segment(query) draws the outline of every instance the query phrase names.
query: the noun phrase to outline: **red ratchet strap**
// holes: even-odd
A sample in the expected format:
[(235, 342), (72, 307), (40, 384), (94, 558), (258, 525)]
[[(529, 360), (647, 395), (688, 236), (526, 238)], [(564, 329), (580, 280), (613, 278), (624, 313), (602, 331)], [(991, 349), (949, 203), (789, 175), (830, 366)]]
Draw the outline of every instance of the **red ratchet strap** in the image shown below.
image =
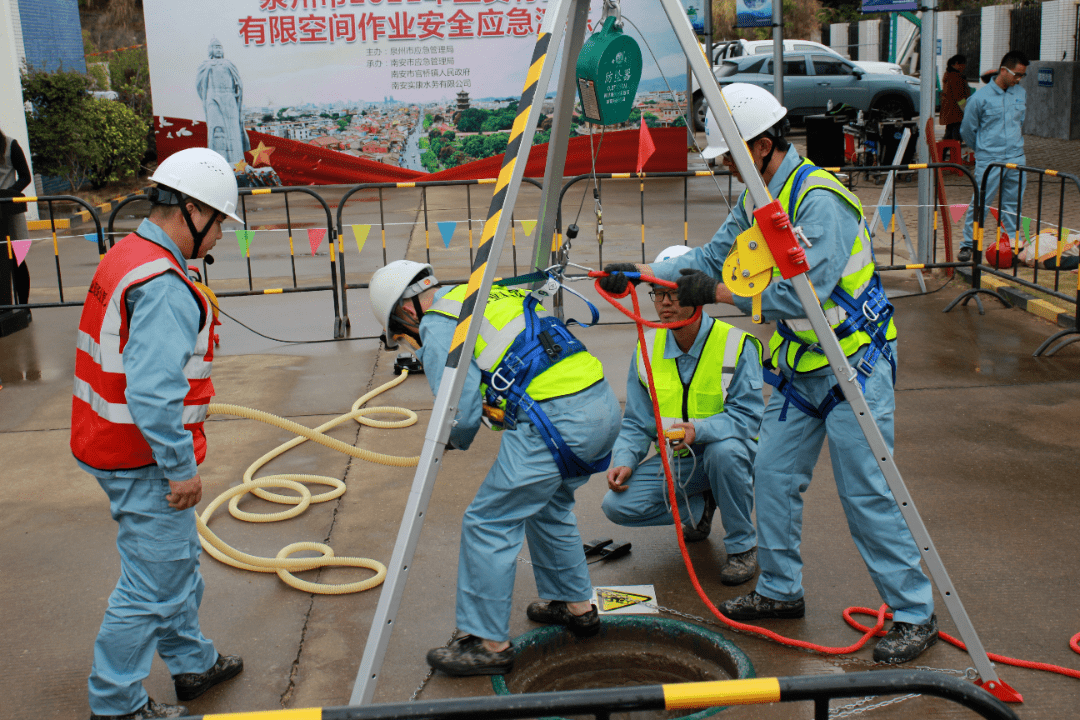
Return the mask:
[[(863, 607), (850, 607), (844, 610), (843, 617), (850, 626), (864, 635), (852, 645), (844, 647), (828, 647), (786, 637), (768, 629), (735, 621), (723, 615), (707, 596), (699, 581), (686, 547), (681, 530), (682, 523), (679, 513), (672, 472), (666, 443), (659, 443), (660, 453), (667, 482), (668, 498), (680, 551), (691, 582), (700, 599), (719, 620), (733, 629), (772, 640), (782, 645), (809, 650), (828, 655), (842, 655), (857, 652), (874, 636), (884, 636), (884, 621), (893, 617), (885, 603), (876, 611)], [(642, 317), (635, 285), (631, 282), (623, 293), (616, 295), (610, 294), (600, 287), (599, 278), (607, 277), (608, 273), (593, 270), (588, 276), (597, 278), (596, 287), (599, 294), (636, 323), (639, 344), (644, 362), (654, 413), (658, 438), (663, 436), (660, 411), (644, 334), (644, 326), (673, 329), (690, 324), (700, 316), (702, 308), (697, 307), (694, 316), (687, 320), (669, 324), (649, 321)], [(1055, 665), (1016, 659), (988, 652), (990, 660), (1018, 667), (1055, 673), (1080, 680), (1080, 671)], [(642, 274), (640, 281), (675, 289), (677, 284)], [(854, 620), (853, 614), (877, 616), (874, 627), (867, 627)], [(939, 636), (947, 642), (966, 651), (966, 644), (944, 633)], [(1070, 638), (1070, 648), (1080, 654), (1080, 632)], [(633, 311), (629, 310), (616, 300), (628, 296), (632, 299)], [(798, 253), (791, 253), (793, 270), (800, 265)], [(781, 226), (788, 216), (782, 214), (784, 218), (774, 218)], [(805, 271), (805, 256), (803, 255), (801, 271)], [(796, 242), (794, 247), (801, 253), (802, 249)], [(1017, 696), (1010, 702), (1021, 702)], [(780, 256), (773, 249), (774, 257)]]

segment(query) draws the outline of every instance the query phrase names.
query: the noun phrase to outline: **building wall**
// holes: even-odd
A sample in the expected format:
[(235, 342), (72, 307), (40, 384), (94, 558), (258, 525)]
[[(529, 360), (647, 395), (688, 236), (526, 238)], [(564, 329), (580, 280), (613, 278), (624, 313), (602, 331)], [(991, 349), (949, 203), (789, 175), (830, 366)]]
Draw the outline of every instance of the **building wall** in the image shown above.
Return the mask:
[[(1080, 66), (1072, 62), (1033, 61), (1028, 70), (1028, 75), (1023, 85), (1027, 93), (1027, 108), (1022, 133), (1043, 137), (1073, 140), (1080, 138), (1080, 113), (1077, 109), (1077, 104), (1080, 100)], [(1039, 71), (1044, 68), (1052, 74), (1052, 85), (1039, 85)]]
[(848, 40), (848, 23), (834, 23), (830, 25), (830, 47), (844, 57), (849, 57)]
[(86, 69), (77, 0), (18, 0), (25, 60), (27, 67), (52, 71), (63, 69), (85, 73)]
[(979, 73), (997, 70), (1002, 57), (1009, 51), (1010, 29), (1010, 16), (1011, 6), (1007, 5), (982, 7), (982, 17), (981, 51), (979, 61)]
[(1042, 5), (1041, 29), (1041, 43), (1040, 52), (1043, 59), (1049, 61), (1069, 61), (1076, 62), (1074, 34), (1077, 26), (1077, 7), (1076, 0), (1049, 0)]
[(877, 61), (880, 56), (880, 44), (882, 40), (880, 30), (880, 22), (878, 16), (871, 20), (864, 20), (859, 22), (859, 46), (856, 53), (851, 52), (851, 59)]
[(946, 67), (947, 60), (958, 52), (958, 23), (959, 11), (946, 11), (938, 13), (936, 18), (937, 32), (941, 45), (941, 52), (937, 59), (937, 70), (939, 78), (943, 77)]

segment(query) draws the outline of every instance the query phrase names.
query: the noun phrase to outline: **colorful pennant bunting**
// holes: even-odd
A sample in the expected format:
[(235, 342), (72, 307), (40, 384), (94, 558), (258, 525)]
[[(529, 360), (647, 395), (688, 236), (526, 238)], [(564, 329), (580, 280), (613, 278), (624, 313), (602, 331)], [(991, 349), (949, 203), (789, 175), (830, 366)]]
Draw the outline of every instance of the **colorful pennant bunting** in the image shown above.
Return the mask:
[(235, 232), (239, 248), (242, 254), (247, 255), (249, 251), (250, 247), (255, 231), (251, 230), (236, 230)]
[(537, 223), (537, 220), (522, 220), (521, 223), (525, 236), (529, 238), (533, 232)]
[(958, 222), (963, 219), (967, 211), (968, 205), (966, 204), (955, 204), (950, 206), (951, 221), (954, 223)]
[(31, 246), (32, 240), (12, 240), (11, 243), (17, 265), (21, 265), (23, 262)]
[(315, 256), (325, 237), (327, 232), (325, 228), (313, 228), (307, 230), (308, 237), (312, 255)]
[(352, 228), (357, 246), (358, 254), (362, 251), (372, 226), (369, 224), (352, 224)]
[(449, 248), (451, 240), (456, 229), (457, 223), (456, 221), (441, 221), (437, 223), (445, 246)]

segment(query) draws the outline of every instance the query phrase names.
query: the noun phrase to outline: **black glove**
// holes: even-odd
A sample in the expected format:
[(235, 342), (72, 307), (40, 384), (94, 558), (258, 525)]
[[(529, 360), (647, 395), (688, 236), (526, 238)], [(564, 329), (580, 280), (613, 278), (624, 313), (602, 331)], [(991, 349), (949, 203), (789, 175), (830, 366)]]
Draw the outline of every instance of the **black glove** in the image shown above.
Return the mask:
[(716, 302), (716, 288), (717, 282), (710, 276), (698, 270), (683, 267), (680, 271), (680, 277), (677, 281), (678, 299), (681, 306), (688, 307), (696, 307)]
[(632, 263), (611, 263), (604, 267), (604, 272), (610, 273), (608, 277), (600, 278), (600, 287), (607, 292), (614, 295), (621, 295), (626, 289), (629, 279), (621, 273), (628, 272), (638, 272), (637, 266)]

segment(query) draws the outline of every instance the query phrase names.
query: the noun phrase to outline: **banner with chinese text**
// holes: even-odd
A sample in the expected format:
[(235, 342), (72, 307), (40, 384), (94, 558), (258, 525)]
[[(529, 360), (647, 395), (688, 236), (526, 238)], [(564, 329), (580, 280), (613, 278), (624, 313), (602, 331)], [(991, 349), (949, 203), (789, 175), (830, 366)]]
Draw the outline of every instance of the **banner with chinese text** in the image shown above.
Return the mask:
[[(196, 145), (214, 148), (257, 185), (300, 180), (291, 169), (287, 178), (279, 166), (297, 165), (297, 151), (325, 163), (335, 177), (365, 177), (375, 166), (387, 178), (444, 172), (497, 156), (504, 151), (543, 16), (548, 8), (547, 0), (231, 0), (144, 0), (159, 160), (184, 147)], [(663, 29), (648, 40), (661, 63), (647, 62), (628, 128), (637, 128), (643, 118), (651, 128), (684, 127), (682, 93), (672, 97), (666, 87), (684, 87), (685, 62), (659, 5), (648, 0), (625, 0), (622, 12), (639, 27)], [(575, 119), (572, 137), (601, 131)], [(554, 110), (553, 87), (545, 97), (538, 94), (546, 117)], [(652, 159), (646, 170), (670, 169), (672, 158)], [(304, 182), (324, 182), (317, 168), (304, 168)], [(542, 123), (534, 143), (547, 143), (551, 121)], [(600, 1), (594, 0), (590, 21), (600, 21)], [(626, 158), (626, 170), (634, 166), (635, 156)]]

